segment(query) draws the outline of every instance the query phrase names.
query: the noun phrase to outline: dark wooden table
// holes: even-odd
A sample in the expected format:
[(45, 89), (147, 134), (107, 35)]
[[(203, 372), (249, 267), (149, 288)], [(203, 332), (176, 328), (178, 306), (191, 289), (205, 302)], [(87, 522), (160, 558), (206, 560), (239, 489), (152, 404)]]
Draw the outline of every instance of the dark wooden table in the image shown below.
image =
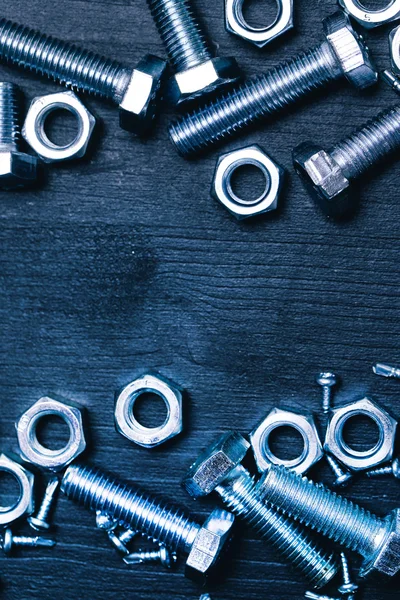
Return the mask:
[[(226, 146), (230, 148), (257, 141), (290, 172), (280, 214), (240, 224), (208, 195), (217, 152), (191, 163), (178, 157), (167, 137), (168, 115), (164, 115), (152, 138), (143, 143), (119, 129), (116, 109), (88, 97), (85, 102), (100, 119), (100, 133), (89, 160), (49, 168), (46, 180), (37, 190), (2, 194), (2, 263), (1, 309), (2, 331), (1, 448), (6, 451), (16, 448), (15, 417), (48, 391), (82, 402), (89, 409), (91, 441), (88, 459), (183, 504), (201, 519), (218, 499), (195, 503), (180, 489), (180, 478), (201, 449), (229, 428), (249, 432), (260, 417), (276, 404), (320, 411), (320, 392), (314, 382), (315, 372), (328, 366), (340, 375), (342, 383), (334, 400), (344, 402), (369, 394), (399, 417), (400, 382), (374, 377), (370, 366), (378, 360), (399, 364), (399, 162), (387, 164), (362, 182), (360, 209), (354, 217), (341, 224), (325, 221), (304, 191), (291, 166), (291, 149), (302, 140), (312, 139), (328, 147), (396, 100), (394, 93), (383, 84), (363, 94), (343, 83)], [(183, 576), (183, 565), (172, 574), (152, 565), (128, 569), (94, 525), (93, 516), (61, 497), (56, 513), (58, 545), (52, 550), (27, 549), (8, 559), (0, 555), (1, 591), (5, 600), (48, 599), (196, 599), (200, 590)], [(2, 5), (5, 16), (134, 65), (146, 51), (165, 55), (145, 1), (112, 0), (20, 1)], [(148, 369), (156, 370), (178, 382), (187, 390), (184, 433), (167, 446), (151, 451), (134, 446), (113, 430), (113, 391)], [(269, 547), (244, 528), (239, 531), (226, 577), (211, 591), (213, 599), (301, 599), (307, 586)], [(221, 55), (236, 55), (247, 74), (260, 72), (322, 40), (321, 20), (335, 9), (335, 1), (296, 1), (296, 32), (261, 52), (224, 32), (223, 1), (196, 0)], [(383, 515), (399, 504), (398, 484), (393, 480), (371, 482), (361, 478), (345, 494)], [(59, 89), (55, 84), (3, 65), (1, 78), (21, 84), (27, 99)], [(364, 600), (388, 600), (398, 597), (399, 581), (390, 584), (372, 581), (365, 586)], [(387, 29), (368, 33), (368, 42), (380, 69), (388, 64)], [(371, 431), (362, 422), (351, 433), (356, 444), (370, 443)], [(160, 407), (150, 405), (140, 413), (154, 422)], [(41, 434), (53, 442), (59, 431), (55, 423)], [(322, 466), (312, 475), (331, 482), (330, 472)], [(252, 187), (254, 181), (245, 173), (239, 185)], [(58, 122), (53, 127), (62, 136), (68, 127)]]

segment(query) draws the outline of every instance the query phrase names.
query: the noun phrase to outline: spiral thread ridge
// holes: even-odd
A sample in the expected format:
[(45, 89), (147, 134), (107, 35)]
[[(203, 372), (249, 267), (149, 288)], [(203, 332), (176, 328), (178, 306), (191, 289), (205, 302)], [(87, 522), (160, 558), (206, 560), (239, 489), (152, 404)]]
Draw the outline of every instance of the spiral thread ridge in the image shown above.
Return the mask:
[(165, 502), (151, 495), (144, 492), (137, 486), (124, 484), (95, 468), (76, 465), (71, 465), (64, 474), (61, 486), (62, 491), (67, 497), (93, 511), (99, 510), (118, 520), (122, 525), (144, 533), (151, 538), (164, 544), (174, 552), (178, 550), (186, 551), (191, 546), (200, 526), (189, 518), (181, 509), (176, 509)]
[(211, 59), (213, 55), (206, 38), (194, 14), (193, 9), (189, 0), (147, 0), (152, 15), (160, 35), (168, 54), (170, 62), (174, 69), (178, 72), (189, 69)]
[(239, 133), (244, 128), (280, 110), (342, 75), (342, 70), (333, 51), (328, 43), (323, 44), (279, 66), (265, 74), (245, 81), (234, 90), (223, 95), (206, 106), (180, 118), (170, 126), (170, 136), (178, 151), (183, 156), (190, 156)]
[(73, 89), (77, 91), (84, 91), (97, 96), (107, 98), (119, 102), (129, 81), (130, 71), (124, 68), (117, 62), (70, 44), (5, 19), (0, 19), (0, 56), (2, 60), (23, 67)]
[(256, 490), (266, 501), (280, 511), (344, 546), (366, 557), (370, 556), (379, 546), (382, 541), (386, 527), (385, 521), (347, 499), (331, 491), (321, 484), (316, 484), (304, 477), (281, 466), (271, 466), (258, 485)]
[(0, 82), (0, 149), (4, 149), (13, 151), (17, 151), (21, 135), (20, 118), (20, 92), (18, 86), (12, 83), (6, 82)]
[(327, 584), (335, 575), (338, 571), (338, 562), (332, 553), (328, 553), (318, 548), (303, 529), (265, 504), (255, 493), (254, 479), (242, 468), (239, 473), (233, 473), (231, 479), (223, 482), (217, 487), (217, 491), (231, 511), (240, 517), (257, 532), (257, 534), (278, 549), (283, 557), (292, 563), (316, 587), (321, 587)]
[(378, 116), (348, 138), (337, 145), (331, 152), (332, 157), (340, 166), (345, 176), (349, 179), (358, 178), (371, 167), (378, 163), (391, 153), (400, 148), (400, 104), (380, 113)]

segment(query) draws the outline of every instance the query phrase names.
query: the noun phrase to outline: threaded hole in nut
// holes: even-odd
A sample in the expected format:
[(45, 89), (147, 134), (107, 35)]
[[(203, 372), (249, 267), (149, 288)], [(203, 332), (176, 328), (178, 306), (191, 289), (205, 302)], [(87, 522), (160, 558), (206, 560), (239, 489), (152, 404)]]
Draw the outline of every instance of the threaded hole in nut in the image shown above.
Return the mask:
[(277, 0), (243, 0), (241, 9), (242, 17), (246, 25), (254, 29), (263, 29), (267, 27), (272, 27), (278, 19), (280, 12)]
[(380, 437), (380, 431), (376, 422), (369, 416), (360, 414), (349, 417), (344, 424), (342, 432), (343, 441), (349, 448), (358, 452), (365, 452), (371, 450), (379, 443)]
[(162, 426), (168, 418), (168, 411), (165, 400), (160, 395), (151, 391), (147, 391), (140, 394), (135, 400), (133, 407), (133, 416), (142, 426), (150, 429)]
[(49, 414), (40, 418), (36, 424), (35, 432), (38, 443), (45, 448), (54, 451), (63, 449), (68, 445), (70, 438), (70, 430), (66, 421), (58, 415), (54, 414)]
[(291, 461), (300, 457), (304, 450), (304, 441), (302, 435), (296, 428), (284, 425), (276, 428), (272, 430), (266, 442), (267, 443), (272, 454), (278, 459), (286, 461)]
[(233, 195), (233, 200), (243, 204), (251, 204), (259, 202), (268, 191), (270, 184), (270, 180), (265, 171), (255, 164), (249, 163), (244, 163), (237, 166), (233, 169), (229, 175), (227, 183), (230, 194)]
[(12, 510), (18, 503), (20, 499), (21, 495), (21, 488), (18, 480), (11, 472), (4, 470), (0, 470), (0, 511), (5, 511)]
[(358, 0), (356, 3), (360, 9), (365, 9), (368, 11), (380, 11), (385, 9), (389, 7), (394, 4), (394, 0)]
[(43, 132), (46, 138), (53, 144), (61, 148), (67, 147), (74, 143), (79, 134), (79, 124), (76, 114), (67, 108), (57, 108), (47, 113), (43, 123)]

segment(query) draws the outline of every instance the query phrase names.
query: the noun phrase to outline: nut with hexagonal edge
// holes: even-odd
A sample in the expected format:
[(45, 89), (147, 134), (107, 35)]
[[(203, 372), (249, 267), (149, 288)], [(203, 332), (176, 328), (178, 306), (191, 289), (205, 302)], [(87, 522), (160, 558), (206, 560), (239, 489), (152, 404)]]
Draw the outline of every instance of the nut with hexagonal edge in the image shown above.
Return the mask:
[(253, 44), (260, 49), (264, 47), (294, 27), (294, 17), (293, 0), (280, 0), (277, 7), (278, 12), (276, 17), (271, 24), (264, 27), (253, 27), (247, 22), (243, 13), (244, 0), (225, 0), (225, 23), (227, 31)]
[(19, 496), (7, 507), (2, 507), (0, 511), (0, 527), (8, 525), (21, 518), (32, 514), (34, 510), (34, 490), (35, 478), (34, 474), (23, 465), (19, 457), (15, 457), (12, 455), (3, 454), (0, 454), (0, 473), (5, 473), (12, 476), (19, 485)]

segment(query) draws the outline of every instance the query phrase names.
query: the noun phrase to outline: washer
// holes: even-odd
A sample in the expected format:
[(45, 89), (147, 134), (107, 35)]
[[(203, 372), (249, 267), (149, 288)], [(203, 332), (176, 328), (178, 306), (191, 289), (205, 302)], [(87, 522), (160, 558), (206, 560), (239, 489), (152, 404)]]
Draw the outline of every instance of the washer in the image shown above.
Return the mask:
[(29, 471), (18, 462), (4, 454), (0, 454), (0, 471), (10, 474), (19, 483), (19, 496), (17, 500), (13, 505), (6, 507), (0, 506), (0, 526), (5, 526), (15, 521), (23, 516), (31, 515), (34, 510), (34, 474)]
[(365, 28), (370, 29), (392, 22), (400, 18), (400, 0), (392, 0), (388, 2), (386, 7), (378, 10), (372, 10), (368, 9), (358, 0), (339, 0), (339, 4), (349, 14), (361, 25)]

